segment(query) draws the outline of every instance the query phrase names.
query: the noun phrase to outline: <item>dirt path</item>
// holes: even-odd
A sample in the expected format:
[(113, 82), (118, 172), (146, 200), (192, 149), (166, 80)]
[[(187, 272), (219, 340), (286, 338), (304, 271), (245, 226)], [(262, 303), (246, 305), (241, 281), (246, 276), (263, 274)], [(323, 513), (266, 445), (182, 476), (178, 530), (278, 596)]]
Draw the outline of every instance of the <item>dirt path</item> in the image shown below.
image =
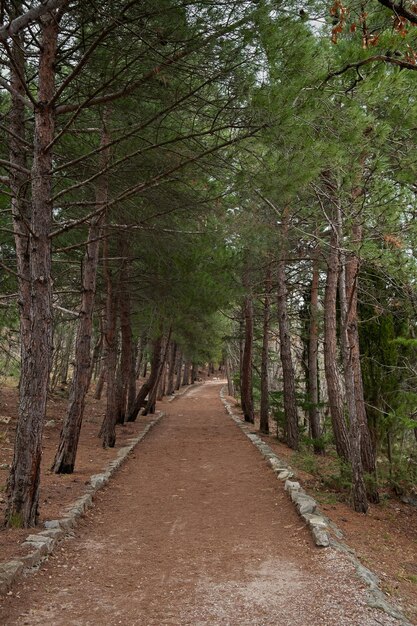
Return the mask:
[(35, 575), (29, 577), (13, 589), (13, 595), (6, 598), (0, 611), (0, 625), (35, 624), (62, 626), (117, 625), (172, 626), (217, 624), (227, 626), (299, 626), (309, 624), (320, 626), (364, 626), (397, 624), (385, 614), (366, 608), (364, 591), (347, 564), (331, 550), (322, 551), (312, 545), (308, 532), (294, 511), (279, 483), (258, 452), (225, 413), (219, 398), (220, 384), (209, 383), (195, 389), (166, 407), (167, 415), (138, 447), (134, 455), (97, 499), (97, 505), (78, 529), (75, 538), (62, 544), (61, 550)]

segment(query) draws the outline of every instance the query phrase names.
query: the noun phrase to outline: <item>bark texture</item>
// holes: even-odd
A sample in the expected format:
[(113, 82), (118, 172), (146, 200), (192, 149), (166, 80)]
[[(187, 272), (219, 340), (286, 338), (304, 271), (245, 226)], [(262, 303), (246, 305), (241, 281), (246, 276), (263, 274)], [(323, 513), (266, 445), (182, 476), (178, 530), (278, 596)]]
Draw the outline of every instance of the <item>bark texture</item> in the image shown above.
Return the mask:
[(286, 269), (286, 264), (285, 257), (287, 248), (286, 243), (288, 235), (289, 217), (288, 209), (283, 210), (283, 216), (281, 228), (281, 250), (277, 270), (277, 298), (280, 342), (280, 355), (283, 373), (283, 386), (285, 421), (285, 436), (288, 446), (293, 449), (298, 449), (299, 442), (298, 421), (298, 415), (296, 393), (295, 375), (291, 351), (291, 335), (290, 324), (288, 315)]
[(55, 65), (58, 27), (53, 15), (44, 18), (42, 25), (39, 71), (38, 103), (35, 108), (34, 149), (31, 190), (32, 194), (29, 246), (30, 304), (24, 303), (23, 310), (29, 313), (29, 320), (24, 320), (22, 343), (22, 364), (20, 385), (19, 417), (17, 426), (13, 461), (7, 487), (8, 502), (6, 512), (6, 524), (30, 527), (36, 524), (38, 516), (39, 487), (43, 426), (45, 420), (47, 396), (52, 355), (53, 316), (52, 311), (51, 250), (52, 203), (51, 199), (52, 179), (52, 151), (51, 144), (54, 134), (54, 109), (48, 105), (55, 92)]
[(244, 322), (244, 343), (242, 360), (241, 389), (241, 405), (245, 422), (254, 423), (255, 419), (254, 415), (253, 392), (252, 369), (253, 341), (253, 305), (251, 296), (247, 295), (244, 300), (243, 310)]
[(323, 446), (317, 443), (321, 436), (320, 416), (318, 407), (319, 399), (318, 351), (318, 303), (319, 281), (319, 270), (317, 258), (315, 258), (313, 262), (312, 278), (311, 282), (310, 297), (309, 333), (308, 340), (308, 374), (307, 387), (309, 406), (308, 410), (311, 436), (313, 440), (313, 448), (315, 454), (324, 454), (324, 450)]
[(337, 453), (341, 459), (348, 463), (350, 456), (350, 447), (347, 427), (344, 415), (343, 399), (340, 381), (338, 363), (337, 334), (337, 300), (338, 282), (340, 267), (338, 234), (335, 218), (330, 225), (331, 229), (327, 262), (327, 273), (324, 302), (324, 353), (325, 373), (331, 419)]
[(269, 396), (269, 338), (270, 334), (269, 330), (270, 322), (270, 303), (271, 281), (271, 266), (269, 266), (265, 283), (265, 292), (263, 316), (263, 333), (262, 344), (261, 367), (261, 381), (260, 420), (260, 433), (269, 434), (269, 411), (270, 407)]
[[(346, 294), (346, 261), (344, 252), (340, 250), (341, 267), (339, 275), (340, 324), (341, 346), (347, 407), (349, 416), (349, 428), (350, 462), (352, 473), (352, 496), (354, 509), (358, 512), (367, 513), (368, 504), (364, 479), (361, 452), (361, 434), (360, 425), (357, 413), (357, 399), (355, 387), (354, 366), (353, 367), (351, 345), (353, 326), (349, 326), (348, 304)], [(343, 242), (342, 231), (342, 211), (338, 205), (337, 216), (337, 225), (339, 242)]]

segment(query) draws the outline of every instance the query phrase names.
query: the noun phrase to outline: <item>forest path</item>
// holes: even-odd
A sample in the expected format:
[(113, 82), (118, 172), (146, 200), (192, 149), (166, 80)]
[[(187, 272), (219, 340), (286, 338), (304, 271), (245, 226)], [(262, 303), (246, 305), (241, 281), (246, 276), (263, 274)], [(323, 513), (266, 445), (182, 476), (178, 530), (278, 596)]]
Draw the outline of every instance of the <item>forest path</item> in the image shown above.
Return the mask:
[(6, 626), (27, 624), (63, 626), (116, 625), (160, 626), (164, 625), (295, 626), (365, 626), (398, 623), (384, 614), (366, 608), (364, 591), (349, 565), (331, 549), (321, 550), (313, 545), (307, 530), (295, 512), (282, 486), (256, 449), (226, 414), (219, 398), (221, 383), (205, 383), (165, 407), (167, 414), (138, 447), (110, 484), (96, 496), (96, 505), (77, 529), (75, 538), (65, 542), (36, 575), (30, 576), (14, 587), (12, 596), (6, 598), (0, 611), (0, 623)]

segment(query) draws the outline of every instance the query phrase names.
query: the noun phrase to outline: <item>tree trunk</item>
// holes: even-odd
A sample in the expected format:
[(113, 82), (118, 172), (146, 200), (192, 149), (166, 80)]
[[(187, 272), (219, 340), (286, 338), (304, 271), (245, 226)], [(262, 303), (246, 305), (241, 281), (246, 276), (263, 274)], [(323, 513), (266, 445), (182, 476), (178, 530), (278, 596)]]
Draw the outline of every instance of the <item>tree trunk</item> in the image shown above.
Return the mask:
[(260, 433), (269, 434), (269, 410), (270, 406), (269, 399), (269, 336), (270, 314), (270, 302), (271, 280), (271, 266), (269, 264), (265, 284), (265, 293), (263, 317), (263, 338), (262, 345), (261, 368), (261, 381), (260, 420)]
[[(344, 251), (340, 251), (341, 270), (339, 274), (340, 325), (342, 356), (345, 386), (347, 406), (349, 417), (350, 464), (352, 471), (352, 492), (354, 511), (366, 513), (368, 507), (361, 455), (361, 436), (359, 420), (357, 414), (354, 371), (351, 347), (351, 330), (349, 323), (346, 282), (346, 268)], [(342, 212), (338, 204), (337, 213), (337, 226), (339, 243), (343, 242), (342, 231)]]
[(280, 355), (283, 373), (283, 399), (285, 415), (285, 433), (287, 445), (293, 449), (298, 449), (299, 442), (298, 423), (298, 415), (296, 393), (295, 375), (291, 351), (291, 334), (288, 314), (285, 253), (286, 251), (286, 243), (288, 235), (289, 217), (288, 209), (284, 209), (281, 228), (281, 251), (277, 271), (277, 285), (278, 291), (277, 298), (280, 342)]
[(129, 415), (133, 407), (136, 395), (136, 365), (137, 355), (136, 353), (137, 347), (132, 340), (131, 351), (131, 363), (129, 379), (128, 387), (127, 408), (127, 415)]
[(253, 341), (253, 305), (251, 295), (245, 295), (243, 310), (244, 315), (245, 335), (242, 362), (241, 395), (241, 404), (245, 422), (254, 423), (255, 419), (254, 415), (253, 396), (252, 369)]
[[(372, 482), (366, 486), (368, 498), (373, 503), (379, 503), (379, 496), (376, 484), (376, 450), (371, 437), (366, 413), (360, 357), (358, 322), (358, 297), (359, 261), (357, 254), (350, 254), (346, 264), (346, 288), (347, 310), (347, 326), (349, 334), (349, 343), (350, 357), (353, 370), (355, 390), (356, 412), (360, 430), (361, 456), (364, 471), (373, 477)], [(362, 240), (362, 227), (358, 224), (353, 224), (352, 233), (357, 246)]]
[(59, 372), (59, 380), (62, 385), (66, 385), (68, 381), (68, 376), (70, 361), (73, 349), (74, 339), (74, 331), (75, 329), (72, 323), (70, 327), (65, 334), (65, 338), (64, 347), (62, 351)]
[(39, 488), (43, 427), (45, 419), (48, 388), (52, 354), (53, 315), (52, 310), (51, 249), (52, 203), (51, 199), (52, 181), (52, 151), (51, 144), (54, 134), (54, 109), (48, 105), (55, 92), (55, 63), (57, 43), (58, 25), (55, 14), (43, 18), (41, 29), (42, 46), (40, 54), (38, 88), (38, 103), (35, 108), (34, 153), (32, 168), (32, 208), (29, 243), (30, 249), (30, 306), (24, 303), (22, 311), (29, 312), (30, 324), (25, 319), (22, 325), (22, 364), (20, 386), (19, 416), (15, 441), (14, 456), (7, 486), (8, 500), (5, 519), (7, 525), (30, 527), (36, 525), (38, 514)]
[(329, 225), (331, 229), (330, 233), (329, 250), (327, 262), (328, 267), (327, 273), (324, 302), (324, 353), (325, 373), (330, 413), (337, 452), (340, 458), (349, 464), (350, 450), (348, 433), (344, 413), (342, 393), (339, 375), (337, 341), (337, 296), (339, 272), (340, 271), (338, 234), (335, 224), (335, 219)]
[(162, 401), (162, 400), (166, 393), (167, 375), (167, 370), (166, 363), (162, 369), (162, 374), (161, 374), (158, 386), (157, 399), (158, 401)]
[(143, 414), (144, 415), (151, 413), (155, 413), (156, 405), (156, 399), (159, 382), (161, 378), (167, 360), (170, 342), (171, 334), (171, 328), (166, 341), (166, 345), (163, 352), (156, 379), (152, 387), (149, 392), (148, 400), (145, 407)]
[(194, 384), (198, 379), (198, 366), (197, 364), (193, 362), (192, 364), (191, 375), (191, 384)]
[(117, 380), (116, 376), (117, 368), (118, 344), (117, 337), (117, 312), (118, 306), (117, 297), (114, 291), (111, 272), (108, 266), (107, 240), (105, 238), (104, 251), (104, 271), (106, 279), (107, 290), (106, 307), (106, 321), (105, 338), (107, 383), (106, 392), (106, 412), (99, 435), (102, 439), (102, 444), (104, 448), (114, 448), (116, 440), (117, 402)]
[[(122, 263), (121, 276), (119, 283), (120, 289), (119, 306), (121, 337), (121, 349), (119, 375), (120, 379), (117, 381), (120, 386), (120, 391), (118, 395), (117, 423), (123, 424), (126, 417), (129, 385), (131, 377), (132, 357), (133, 344), (131, 322), (131, 306), (129, 289), (128, 285), (129, 279), (129, 268), (126, 262)], [(122, 238), (122, 250), (119, 252), (126, 255), (127, 243)]]
[[(27, 350), (23, 344), (30, 336), (31, 316), (30, 312), (31, 290), (30, 257), (30, 245), (28, 225), (30, 221), (30, 215), (28, 195), (29, 180), (28, 175), (23, 172), (27, 167), (26, 149), (24, 144), (26, 136), (25, 105), (18, 96), (25, 97), (25, 90), (20, 77), (25, 76), (25, 43), (21, 33), (14, 36), (11, 50), (12, 62), (10, 67), (11, 79), (11, 85), (14, 91), (11, 97), (12, 104), (9, 115), (10, 141), (9, 139), (11, 168), (9, 177), (12, 197), (11, 203), (18, 278), (20, 323), (21, 329), (21, 356), (22, 364)], [(15, 2), (15, 14), (11, 15), (11, 19), (20, 15), (22, 11), (22, 2)]]
[(180, 389), (181, 385), (182, 376), (182, 372), (183, 358), (181, 350), (178, 354), (177, 364), (176, 379), (175, 390), (177, 391)]
[[(97, 273), (99, 258), (100, 238), (102, 222), (102, 213), (92, 218), (89, 229), (88, 240), (83, 262), (82, 281), (82, 295), (76, 341), (73, 378), (71, 385), (67, 412), (64, 420), (57, 452), (51, 469), (56, 473), (72, 473), (74, 469), (85, 405), (85, 401), (90, 383), (92, 367), (91, 354), (91, 339), (92, 335)], [(98, 206), (107, 199), (107, 177), (102, 177), (99, 181), (96, 196), (96, 201)], [(102, 150), (101, 170), (107, 165), (109, 160), (109, 149)], [(105, 147), (110, 140), (105, 127), (102, 132), (101, 147)]]
[(225, 362), (226, 374), (227, 381), (228, 387), (228, 395), (232, 397), (234, 397), (235, 393), (235, 389), (233, 379), (233, 373), (231, 365), (229, 356), (226, 356)]
[(190, 362), (187, 360), (186, 359), (184, 366), (184, 370), (183, 374), (182, 385), (189, 385), (190, 383)]
[(177, 345), (174, 341), (171, 345), (168, 378), (167, 395), (171, 395), (174, 394), (175, 388), (174, 380), (177, 352)]
[(310, 295), (309, 335), (308, 338), (308, 372), (307, 387), (309, 408), (308, 408), (310, 428), (313, 444), (314, 453), (318, 455), (324, 454), (324, 446), (318, 443), (321, 436), (320, 416), (318, 407), (319, 401), (319, 386), (318, 363), (318, 304), (319, 282), (319, 270), (317, 258), (314, 257)]
[(141, 387), (137, 395), (133, 406), (127, 420), (129, 422), (135, 422), (140, 410), (145, 404), (145, 400), (148, 394), (155, 384), (158, 379), (161, 360), (162, 336), (153, 341), (153, 349), (152, 354), (151, 371), (149, 377)]

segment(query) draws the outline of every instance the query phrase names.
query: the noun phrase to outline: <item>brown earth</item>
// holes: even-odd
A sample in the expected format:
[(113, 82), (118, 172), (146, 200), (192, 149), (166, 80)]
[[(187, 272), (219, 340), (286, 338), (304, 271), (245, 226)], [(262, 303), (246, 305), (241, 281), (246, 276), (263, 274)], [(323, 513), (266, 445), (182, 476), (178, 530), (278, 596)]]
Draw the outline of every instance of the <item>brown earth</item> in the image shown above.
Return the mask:
[(27, 624), (52, 624), (57, 626), (106, 624), (200, 626), (211, 624), (235, 626), (303, 626), (308, 623), (324, 626), (370, 626), (396, 624), (395, 620), (366, 606), (364, 589), (347, 561), (331, 549), (321, 550), (313, 545), (309, 533), (295, 512), (282, 486), (259, 453), (225, 413), (219, 399), (220, 383), (207, 383), (164, 407), (167, 414), (136, 449), (128, 461), (96, 499), (96, 504), (78, 528), (73, 539), (67, 540), (40, 570), (17, 584), (0, 609), (0, 623), (7, 626)]
[[(42, 461), (39, 526), (46, 520), (57, 519), (67, 507), (85, 492), (90, 476), (101, 472), (117, 455), (118, 450), (125, 445), (126, 440), (130, 439), (140, 432), (152, 418), (140, 416), (136, 423), (118, 427), (116, 447), (112, 449), (103, 449), (97, 436), (103, 417), (105, 408), (105, 400), (95, 400), (90, 394), (88, 398), (77, 457), (75, 474), (69, 475), (56, 475), (49, 470), (56, 452), (63, 418), (67, 405), (66, 389), (63, 388), (48, 400), (47, 419), (43, 440), (43, 457)], [(0, 525), (3, 520), (6, 502), (4, 492), (9, 471), (8, 467), (12, 461), (17, 413), (17, 389), (10, 386), (3, 386), (0, 395)], [(28, 530), (2, 529), (0, 533), (0, 563), (14, 557), (26, 554), (30, 551), (20, 545), (29, 534)], [(11, 417), (9, 425), (1, 422)]]
[[(281, 459), (296, 469), (297, 475), (308, 492), (319, 502), (322, 512), (333, 521), (343, 533), (345, 543), (354, 549), (359, 560), (379, 576), (382, 588), (389, 598), (402, 609), (413, 624), (417, 624), (417, 508), (403, 503), (397, 498), (386, 492), (382, 494), (381, 504), (371, 505), (366, 516), (354, 512), (348, 502), (336, 500), (347, 496), (325, 487), (317, 476), (300, 468), (300, 460), (297, 454), (277, 440), (274, 430), (275, 425), (271, 425), (272, 434), (268, 436), (260, 435)], [(326, 475), (326, 465), (330, 460), (325, 457), (318, 457), (316, 461), (323, 475)], [(234, 399), (229, 397), (229, 402), (234, 403)], [(257, 421), (255, 428), (260, 426)], [(235, 410), (239, 413), (237, 404)]]

